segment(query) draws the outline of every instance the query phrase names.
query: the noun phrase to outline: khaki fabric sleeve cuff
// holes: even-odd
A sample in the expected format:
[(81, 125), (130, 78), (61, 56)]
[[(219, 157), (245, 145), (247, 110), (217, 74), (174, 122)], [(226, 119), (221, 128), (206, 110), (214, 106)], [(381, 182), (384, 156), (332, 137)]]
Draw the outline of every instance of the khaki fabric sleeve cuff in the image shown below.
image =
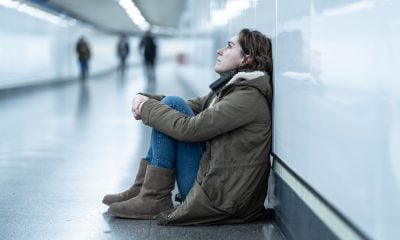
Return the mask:
[(160, 102), (158, 100), (150, 98), (151, 99), (149, 99), (143, 103), (141, 111), (141, 117), (144, 124), (149, 125), (150, 123), (151, 114), (151, 110), (152, 110), (155, 104), (159, 104)]
[(150, 98), (153, 99), (160, 101), (165, 97), (164, 95), (160, 95), (145, 93), (140, 92), (137, 94), (141, 94), (142, 95)]

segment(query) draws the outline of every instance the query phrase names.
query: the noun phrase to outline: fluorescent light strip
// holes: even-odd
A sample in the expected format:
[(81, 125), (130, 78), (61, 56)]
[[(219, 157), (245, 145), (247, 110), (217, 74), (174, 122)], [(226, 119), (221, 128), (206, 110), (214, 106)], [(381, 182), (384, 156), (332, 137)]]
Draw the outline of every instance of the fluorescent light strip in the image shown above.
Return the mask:
[(149, 28), (150, 26), (150, 24), (144, 18), (139, 10), (133, 2), (132, 0), (119, 0), (118, 2), (120, 6), (124, 8), (128, 15), (130, 17), (134, 24), (136, 24), (141, 30), (145, 30)]
[(3, 6), (7, 8), (15, 9), (20, 12), (24, 13), (30, 16), (38, 18), (57, 25), (65, 27), (66, 26), (70, 26), (75, 25), (76, 21), (72, 19), (68, 19), (63, 15), (58, 16), (44, 11), (26, 4), (22, 3), (18, 1), (10, 0), (0, 0), (0, 6)]

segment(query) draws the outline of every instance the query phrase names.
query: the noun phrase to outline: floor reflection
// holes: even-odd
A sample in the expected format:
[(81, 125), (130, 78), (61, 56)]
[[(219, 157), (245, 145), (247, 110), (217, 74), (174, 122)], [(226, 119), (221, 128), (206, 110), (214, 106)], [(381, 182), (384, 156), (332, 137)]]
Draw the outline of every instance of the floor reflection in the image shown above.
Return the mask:
[(145, 89), (146, 91), (146, 93), (156, 93), (157, 85), (156, 81), (147, 81)]
[(90, 96), (89, 87), (87, 83), (81, 83), (79, 87), (78, 98), (76, 110), (76, 120), (79, 128), (85, 127), (85, 123), (90, 112)]
[(117, 88), (120, 90), (124, 90), (125, 86), (126, 86), (128, 71), (128, 69), (124, 68), (120, 69), (119, 70), (117, 73)]
[(149, 239), (149, 232), (151, 221), (147, 220), (131, 220), (111, 217), (106, 211), (103, 215), (104, 220), (108, 225), (110, 230), (105, 230), (104, 233), (107, 234), (108, 239)]

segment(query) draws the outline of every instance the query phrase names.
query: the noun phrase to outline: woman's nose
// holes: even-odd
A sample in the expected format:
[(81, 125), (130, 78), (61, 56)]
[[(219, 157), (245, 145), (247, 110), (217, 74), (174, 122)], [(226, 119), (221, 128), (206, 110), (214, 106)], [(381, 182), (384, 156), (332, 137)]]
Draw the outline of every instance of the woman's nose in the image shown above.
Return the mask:
[(222, 55), (222, 49), (218, 49), (217, 51), (217, 55)]

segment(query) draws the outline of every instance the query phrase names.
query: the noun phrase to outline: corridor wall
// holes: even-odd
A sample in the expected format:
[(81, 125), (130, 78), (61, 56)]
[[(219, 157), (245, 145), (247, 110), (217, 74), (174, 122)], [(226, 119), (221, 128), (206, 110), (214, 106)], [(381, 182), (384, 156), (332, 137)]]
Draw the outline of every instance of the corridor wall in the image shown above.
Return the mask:
[[(97, 74), (116, 67), (118, 63), (115, 49), (117, 41), (117, 36), (102, 33), (84, 24), (78, 22), (72, 26), (60, 26), (28, 15), (11, 8), (6, 8), (0, 5), (0, 88), (6, 88), (25, 85), (34, 84), (41, 82), (52, 82), (61, 80), (78, 78), (79, 73), (77, 57), (75, 51), (75, 44), (80, 36), (85, 36), (90, 46), (92, 53), (92, 57), (90, 61), (90, 74)], [(137, 40), (135, 39), (132, 44), (137, 45)], [(138, 62), (140, 59), (132, 59)], [(132, 51), (136, 51), (135, 47)]]
[[(400, 7), (400, 2), (392, 0), (343, 0), (337, 1), (319, 0), (281, 1), (269, 0), (249, 1), (249, 6), (220, 26), (213, 26), (211, 20), (214, 11), (222, 9), (235, 0), (222, 1), (191, 1), (189, 11), (198, 11), (195, 20), (185, 22), (192, 35), (203, 33), (213, 39), (214, 43), (211, 50), (199, 49), (198, 52), (210, 51), (211, 60), (215, 61), (215, 52), (217, 48), (225, 45), (226, 41), (243, 27), (258, 29), (271, 37), (273, 41), (274, 63), (274, 139), (273, 154), (310, 188), (363, 237), (375, 239), (392, 239), (400, 234), (399, 224), (400, 200), (400, 84), (396, 70), (400, 62), (400, 16), (397, 12)], [(337, 229), (332, 232), (339, 238), (343, 238), (343, 230)], [(313, 232), (312, 226), (303, 222), (304, 231)], [(321, 209), (315, 213), (321, 218), (323, 213)], [(280, 199), (274, 204), (280, 204), (288, 199)], [(288, 216), (293, 219), (298, 218), (302, 216)], [(212, 62), (208, 67), (212, 70)]]

